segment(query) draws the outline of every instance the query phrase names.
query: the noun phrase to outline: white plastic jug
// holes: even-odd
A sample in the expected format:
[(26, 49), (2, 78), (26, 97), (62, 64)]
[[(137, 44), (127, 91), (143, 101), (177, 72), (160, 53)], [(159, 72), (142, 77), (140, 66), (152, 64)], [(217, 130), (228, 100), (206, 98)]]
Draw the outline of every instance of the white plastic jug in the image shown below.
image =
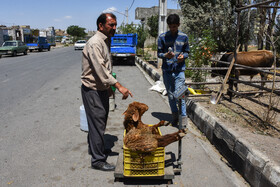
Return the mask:
[(86, 115), (84, 107), (84, 105), (81, 105), (80, 108), (80, 129), (84, 131), (88, 131), (88, 124)]

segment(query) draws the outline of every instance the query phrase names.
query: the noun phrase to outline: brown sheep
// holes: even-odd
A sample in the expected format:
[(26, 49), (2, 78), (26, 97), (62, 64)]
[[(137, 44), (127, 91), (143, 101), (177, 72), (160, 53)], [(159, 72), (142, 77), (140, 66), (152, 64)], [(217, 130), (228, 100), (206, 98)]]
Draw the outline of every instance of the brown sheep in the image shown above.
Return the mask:
[(153, 125), (149, 125), (145, 124), (141, 121), (141, 117), (148, 109), (148, 107), (145, 103), (134, 102), (129, 105), (127, 109), (123, 114), (125, 115), (123, 123), (126, 131), (126, 134), (124, 138), (124, 145), (128, 148), (134, 151), (138, 151), (149, 152), (154, 151), (158, 147), (164, 147), (170, 144), (183, 138), (187, 131), (186, 129), (182, 129), (174, 133), (162, 136), (159, 134), (158, 127), (163, 126), (170, 125), (162, 120), (157, 124)]
[[(238, 52), (237, 55), (235, 63), (238, 64), (253, 67), (271, 67), (273, 63), (274, 59), (274, 55), (271, 51), (263, 50), (258, 50), (256, 51), (242, 52)], [(246, 70), (236, 70), (234, 73), (236, 79), (238, 80), (240, 75), (247, 75), (251, 77), (252, 80), (253, 76), (258, 74), (259, 72), (257, 71), (245, 69)], [(234, 56), (234, 53), (230, 52), (223, 55), (220, 60), (221, 61), (231, 62)], [(212, 70), (212, 72), (211, 76), (213, 77), (217, 76), (217, 74), (223, 75), (224, 76), (226, 74), (227, 70)], [(230, 65), (220, 63), (218, 62), (213, 62), (210, 67), (227, 67)], [(263, 80), (267, 80), (267, 74), (262, 72), (260, 72), (261, 78)], [(238, 92), (237, 84), (235, 84), (236, 89)], [(261, 85), (263, 86), (265, 85), (264, 81)]]

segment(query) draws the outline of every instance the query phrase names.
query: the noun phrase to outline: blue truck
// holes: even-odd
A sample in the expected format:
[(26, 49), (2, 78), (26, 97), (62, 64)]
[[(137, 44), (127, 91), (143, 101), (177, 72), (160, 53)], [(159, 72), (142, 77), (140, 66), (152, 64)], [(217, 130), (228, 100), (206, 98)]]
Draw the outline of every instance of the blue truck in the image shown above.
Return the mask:
[(47, 49), (49, 52), (51, 48), (51, 46), (48, 42), (47, 38), (45, 37), (35, 37), (37, 38), (33, 38), (33, 40), (29, 42), (26, 42), (26, 44), (28, 47), (30, 52), (32, 52), (34, 50), (38, 50), (40, 52), (45, 49)]
[(137, 42), (137, 34), (135, 33), (131, 33), (127, 34), (115, 34), (111, 39), (111, 52), (112, 56), (113, 64), (122, 63), (130, 64), (131, 65), (135, 65), (136, 48)]

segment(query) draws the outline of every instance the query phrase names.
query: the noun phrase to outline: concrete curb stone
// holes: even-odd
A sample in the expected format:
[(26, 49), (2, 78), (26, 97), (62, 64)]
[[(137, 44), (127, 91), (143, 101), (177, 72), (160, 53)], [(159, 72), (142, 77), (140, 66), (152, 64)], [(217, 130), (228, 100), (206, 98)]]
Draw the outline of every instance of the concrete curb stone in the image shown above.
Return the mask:
[(161, 76), (161, 74), (160, 74), (151, 67), (153, 66), (144, 61), (140, 58), (136, 56), (136, 63), (138, 63), (149, 76), (155, 81), (156, 81), (160, 80)]
[[(215, 117), (213, 116), (203, 107), (200, 104), (188, 99), (186, 103), (189, 117), (193, 122), (205, 135), (208, 139), (225, 157), (232, 165), (233, 169), (235, 169), (253, 186), (259, 187), (264, 186), (280, 187), (280, 167), (274, 163), (265, 155), (255, 148), (248, 142), (241, 137), (234, 131), (226, 126)], [(144, 61), (138, 57), (136, 57), (136, 61), (147, 73), (154, 81), (161, 80), (161, 74), (154, 70), (151, 65)]]

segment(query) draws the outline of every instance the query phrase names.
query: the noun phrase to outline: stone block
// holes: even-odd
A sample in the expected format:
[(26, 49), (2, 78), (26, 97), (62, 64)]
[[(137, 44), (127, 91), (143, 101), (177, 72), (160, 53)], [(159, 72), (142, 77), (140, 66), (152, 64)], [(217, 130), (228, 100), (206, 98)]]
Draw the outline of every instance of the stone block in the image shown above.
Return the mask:
[(269, 162), (269, 164), (268, 162), (264, 168), (264, 171), (263, 172), (265, 177), (274, 185), (278, 187), (280, 187), (280, 167), (271, 162)]
[(260, 183), (261, 174), (262, 173), (253, 166), (255, 165), (253, 165), (248, 161), (246, 161), (245, 164), (244, 178), (249, 182), (251, 186), (253, 186), (258, 187)]
[(247, 159), (250, 163), (261, 171), (263, 170), (267, 162), (268, 164), (269, 160), (265, 155), (262, 154), (262, 153), (255, 149), (251, 149), (248, 153), (247, 155)]
[(243, 144), (243, 141), (240, 141), (240, 139), (236, 141), (234, 149), (235, 153), (244, 160), (246, 159), (249, 151), (246, 145)]

